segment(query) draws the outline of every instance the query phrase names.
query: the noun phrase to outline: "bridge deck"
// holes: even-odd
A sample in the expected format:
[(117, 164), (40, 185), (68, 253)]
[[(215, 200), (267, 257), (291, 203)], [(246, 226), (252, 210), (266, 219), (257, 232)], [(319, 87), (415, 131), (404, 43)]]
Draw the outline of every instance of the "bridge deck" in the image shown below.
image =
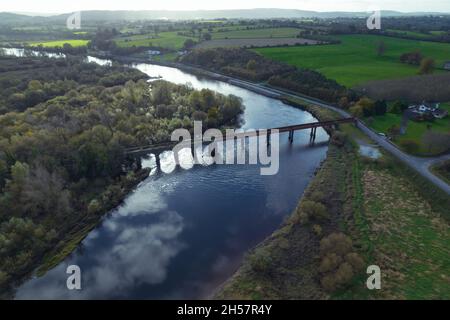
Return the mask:
[[(350, 118), (345, 118), (336, 120), (316, 122), (279, 127), (275, 128), (263, 129), (251, 131), (240, 132), (236, 133), (231, 137), (226, 135), (220, 139), (214, 141), (221, 141), (229, 139), (238, 139), (256, 136), (265, 135), (270, 135), (273, 131), (277, 130), (279, 133), (290, 132), (291, 134), (295, 131), (301, 130), (310, 129), (314, 130), (319, 127), (331, 127), (338, 124), (347, 123), (355, 123), (356, 119), (352, 117)], [(160, 150), (169, 148), (174, 146), (180, 142), (172, 141), (163, 143), (131, 148), (126, 149), (125, 153), (129, 154), (145, 152), (145, 151)], [(205, 142), (201, 139), (193, 139), (191, 140), (184, 140), (183, 143), (187, 147), (192, 145), (195, 143), (201, 143)], [(315, 137), (315, 130), (314, 135)]]

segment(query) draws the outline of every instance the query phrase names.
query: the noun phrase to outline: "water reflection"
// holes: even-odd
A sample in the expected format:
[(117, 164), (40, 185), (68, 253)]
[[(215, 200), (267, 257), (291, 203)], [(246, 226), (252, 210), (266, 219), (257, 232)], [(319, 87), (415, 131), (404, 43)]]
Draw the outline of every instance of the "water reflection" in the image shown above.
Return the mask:
[(27, 49), (19, 48), (0, 48), (0, 51), (4, 54), (9, 56), (24, 57), (35, 57), (42, 56), (40, 57), (59, 58), (65, 58), (66, 56), (65, 54), (61, 53), (55, 53), (40, 51), (36, 51)]
[[(20, 299), (47, 298), (55, 298), (68, 299), (72, 298), (83, 299), (106, 297), (114, 298), (125, 297), (127, 292), (135, 286), (146, 285), (152, 285), (161, 283), (167, 278), (167, 268), (171, 260), (185, 245), (178, 238), (184, 227), (183, 219), (177, 212), (169, 210), (165, 198), (166, 194), (173, 191), (174, 186), (159, 180), (145, 183), (126, 199), (125, 204), (104, 221), (101, 227), (92, 232), (83, 242), (82, 247), (71, 257), (54, 269), (47, 273), (45, 282), (34, 279), (25, 284), (18, 292), (16, 298)], [(69, 291), (66, 287), (66, 267), (72, 264), (80, 266), (82, 274), (82, 291)], [(83, 254), (95, 249), (95, 254)]]
[[(280, 134), (280, 170), (275, 176), (260, 176), (260, 165), (211, 165), (211, 158), (203, 158), (201, 165), (194, 165), (189, 148), (180, 158), (180, 170), (175, 164), (172, 152), (164, 152), (161, 158), (161, 171), (157, 171), (155, 155), (149, 155), (142, 160), (142, 166), (152, 168), (150, 177), (138, 186), (134, 192), (128, 196), (124, 204), (105, 218), (101, 226), (89, 234), (80, 247), (65, 261), (42, 277), (30, 280), (17, 290), (16, 298), (138, 298), (142, 299), (203, 298), (207, 296), (236, 269), (244, 253), (273, 231), (295, 206), (298, 199), (326, 152), (328, 136), (323, 130), (317, 130), (316, 146), (312, 148), (308, 145), (309, 131), (295, 132), (294, 144), (289, 144), (287, 134)], [(275, 127), (316, 121), (311, 115), (282, 103), (225, 83), (199, 78), (176, 69), (142, 64), (135, 66), (151, 76), (162, 75), (164, 79), (177, 83), (190, 83), (195, 89), (208, 88), (227, 94), (234, 94), (242, 98), (246, 108), (243, 116), (245, 121), (243, 129)], [(83, 290), (76, 292), (67, 290), (65, 268), (70, 264), (77, 264), (81, 267)]]

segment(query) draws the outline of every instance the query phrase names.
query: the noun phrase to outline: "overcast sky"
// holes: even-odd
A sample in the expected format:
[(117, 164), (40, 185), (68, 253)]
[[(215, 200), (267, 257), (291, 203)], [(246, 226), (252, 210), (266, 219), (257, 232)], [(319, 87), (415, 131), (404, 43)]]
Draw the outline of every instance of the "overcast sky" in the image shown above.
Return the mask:
[(14, 1), (8, 0), (0, 0), (0, 11), (52, 13), (70, 12), (82, 10), (195, 10), (228, 9), (269, 8), (283, 8), (307, 10), (320, 11), (368, 11), (373, 7), (378, 7), (384, 10), (393, 10), (405, 12), (421, 11), (432, 12), (430, 11), (450, 12), (450, 0), (422, 0), (417, 1), (399, 0), (375, 0), (371, 1), (361, 0), (247, 0), (131, 0), (105, 0), (101, 1), (85, 0), (18, 0)]

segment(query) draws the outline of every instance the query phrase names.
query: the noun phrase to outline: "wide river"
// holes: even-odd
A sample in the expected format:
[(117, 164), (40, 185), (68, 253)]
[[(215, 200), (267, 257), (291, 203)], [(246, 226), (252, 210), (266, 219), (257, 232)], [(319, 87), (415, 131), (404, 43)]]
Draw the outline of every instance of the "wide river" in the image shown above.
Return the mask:
[[(280, 167), (277, 175), (261, 176), (259, 165), (197, 165), (190, 169), (177, 168), (171, 173), (156, 171), (144, 181), (127, 197), (122, 205), (106, 215), (101, 224), (86, 237), (79, 247), (65, 260), (42, 277), (30, 279), (17, 289), (16, 299), (197, 299), (206, 298), (237, 269), (245, 253), (277, 228), (286, 216), (293, 210), (319, 164), (326, 157), (328, 134), (319, 129), (315, 146), (309, 146), (309, 131), (296, 132), (293, 145), (289, 145), (287, 135), (280, 135)], [(136, 64), (135, 67), (153, 77), (160, 76), (164, 79), (179, 84), (189, 83), (196, 89), (208, 88), (223, 94), (233, 94), (242, 98), (246, 108), (243, 117), (243, 128), (259, 129), (317, 121), (312, 115), (278, 101), (229, 84), (198, 77), (178, 69), (147, 64)], [(67, 265), (77, 265), (81, 268), (82, 290), (67, 290)], [(99, 64), (106, 61), (90, 58)]]

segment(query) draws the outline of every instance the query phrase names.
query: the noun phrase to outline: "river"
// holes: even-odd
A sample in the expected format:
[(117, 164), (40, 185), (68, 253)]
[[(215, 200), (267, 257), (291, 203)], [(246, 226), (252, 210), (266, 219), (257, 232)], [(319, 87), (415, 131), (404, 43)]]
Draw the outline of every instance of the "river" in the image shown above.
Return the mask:
[[(106, 215), (100, 225), (90, 233), (75, 251), (64, 261), (41, 277), (32, 278), (16, 289), (16, 299), (197, 299), (206, 298), (237, 269), (245, 253), (275, 230), (287, 215), (291, 213), (318, 166), (326, 156), (328, 135), (321, 129), (317, 130), (316, 146), (309, 146), (309, 131), (296, 131), (293, 145), (289, 144), (287, 134), (280, 135), (280, 166), (278, 174), (270, 176), (261, 176), (258, 165), (196, 165), (189, 169), (177, 168), (168, 174), (156, 170), (131, 193), (127, 197), (122, 205)], [(136, 63), (134, 67), (153, 77), (161, 76), (165, 80), (180, 84), (189, 83), (196, 89), (207, 88), (225, 94), (233, 94), (242, 98), (246, 108), (243, 117), (243, 128), (261, 129), (317, 121), (311, 114), (278, 101), (226, 83), (199, 77), (174, 68)], [(66, 286), (66, 269), (68, 265), (77, 265), (81, 268), (82, 290), (68, 290)], [(104, 59), (88, 58), (96, 63), (109, 64)], [(144, 159), (145, 164), (152, 163)]]

